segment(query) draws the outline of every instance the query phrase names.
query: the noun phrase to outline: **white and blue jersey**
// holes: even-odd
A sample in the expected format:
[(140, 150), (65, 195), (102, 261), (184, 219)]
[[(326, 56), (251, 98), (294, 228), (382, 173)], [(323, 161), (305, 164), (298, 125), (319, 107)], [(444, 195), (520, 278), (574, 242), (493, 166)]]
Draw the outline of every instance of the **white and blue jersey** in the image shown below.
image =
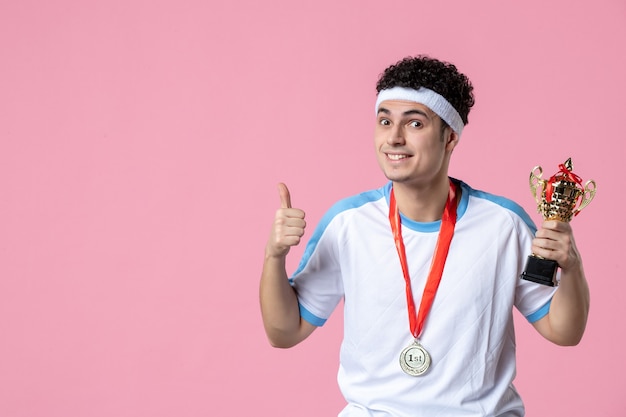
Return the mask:
[[(432, 357), (432, 365), (425, 375), (417, 377), (405, 375), (399, 364), (399, 353), (412, 342), (408, 316), (405, 283), (388, 218), (391, 184), (339, 201), (323, 217), (308, 243), (301, 261), (291, 281), (298, 294), (301, 316), (316, 326), (322, 326), (340, 302), (344, 299), (344, 336), (341, 347), (338, 382), (348, 404), (339, 416), (523, 416), (523, 404), (512, 384), (516, 372), (513, 307), (517, 308), (531, 323), (546, 315), (555, 289), (520, 279), (536, 228), (522, 208), (508, 199), (476, 190), (460, 182), (462, 192), (457, 211), (458, 219), (440, 285), (419, 340)], [(435, 248), (441, 221), (420, 223), (402, 216), (402, 230), (415, 304), (419, 306)]]

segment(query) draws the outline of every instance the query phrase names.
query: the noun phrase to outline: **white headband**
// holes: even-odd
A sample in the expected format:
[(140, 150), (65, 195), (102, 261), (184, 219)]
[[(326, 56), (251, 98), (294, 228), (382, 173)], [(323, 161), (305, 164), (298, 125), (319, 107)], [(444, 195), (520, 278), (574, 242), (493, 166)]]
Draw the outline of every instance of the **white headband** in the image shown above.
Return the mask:
[(414, 102), (425, 105), (429, 108), (450, 126), (460, 137), (464, 126), (464, 124), (458, 112), (444, 97), (432, 90), (422, 87), (417, 90), (403, 87), (394, 87), (390, 89), (381, 90), (378, 95), (376, 102), (376, 113), (378, 113), (379, 107), (383, 101), (392, 100), (402, 100)]

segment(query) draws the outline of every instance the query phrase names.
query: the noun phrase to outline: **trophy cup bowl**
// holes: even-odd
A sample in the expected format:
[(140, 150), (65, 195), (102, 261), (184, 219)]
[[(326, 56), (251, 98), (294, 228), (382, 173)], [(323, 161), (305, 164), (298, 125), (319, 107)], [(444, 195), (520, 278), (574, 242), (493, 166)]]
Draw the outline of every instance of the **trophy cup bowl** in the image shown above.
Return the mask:
[[(581, 179), (572, 172), (573, 167), (571, 157), (563, 164), (559, 165), (559, 171), (547, 180), (541, 179), (543, 171), (539, 165), (531, 171), (529, 182), (531, 192), (537, 204), (537, 211), (542, 214), (544, 220), (556, 220), (568, 222), (590, 203), (596, 192), (596, 182), (589, 179), (583, 186)], [(532, 253), (528, 258), (521, 278), (530, 281), (549, 286), (557, 285), (556, 278), (558, 265), (556, 261), (543, 258)]]

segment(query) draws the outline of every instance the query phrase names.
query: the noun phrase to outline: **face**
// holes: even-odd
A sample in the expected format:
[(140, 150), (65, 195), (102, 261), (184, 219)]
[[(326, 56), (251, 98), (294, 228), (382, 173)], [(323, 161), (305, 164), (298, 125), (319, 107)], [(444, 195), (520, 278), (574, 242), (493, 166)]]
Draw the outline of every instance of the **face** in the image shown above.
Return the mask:
[(405, 184), (410, 186), (423, 187), (438, 181), (447, 180), (449, 157), (459, 138), (448, 126), (442, 131), (442, 120), (427, 107), (421, 104), (402, 100), (389, 100), (381, 103), (379, 107), (375, 132), (375, 144), (378, 162), (385, 176), (396, 184)]

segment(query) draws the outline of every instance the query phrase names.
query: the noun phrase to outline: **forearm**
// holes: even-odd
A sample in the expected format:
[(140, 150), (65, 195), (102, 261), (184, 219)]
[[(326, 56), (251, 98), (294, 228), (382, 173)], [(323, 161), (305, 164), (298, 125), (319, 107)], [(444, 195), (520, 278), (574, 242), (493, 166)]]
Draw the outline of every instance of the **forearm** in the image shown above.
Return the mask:
[(532, 253), (556, 261), (561, 268), (561, 276), (559, 288), (555, 293), (547, 316), (535, 323), (535, 326), (540, 333), (549, 340), (560, 345), (575, 345), (580, 342), (586, 327), (590, 301), (589, 290), (585, 276), (581, 257), (576, 247), (570, 223), (554, 220), (548, 220), (543, 223), (542, 228), (537, 231), (532, 247)]
[(548, 316), (550, 332), (550, 340), (559, 345), (575, 345), (579, 343), (584, 333), (586, 325), (589, 310), (590, 300), (589, 290), (582, 265), (580, 264), (567, 270), (562, 270), (560, 285), (553, 298)]
[(302, 341), (302, 326), (296, 292), (289, 283), (285, 267), (285, 256), (276, 257), (266, 254), (264, 262), (260, 285), (260, 300), (262, 317), (266, 333), (271, 344), (275, 347), (290, 347)]

